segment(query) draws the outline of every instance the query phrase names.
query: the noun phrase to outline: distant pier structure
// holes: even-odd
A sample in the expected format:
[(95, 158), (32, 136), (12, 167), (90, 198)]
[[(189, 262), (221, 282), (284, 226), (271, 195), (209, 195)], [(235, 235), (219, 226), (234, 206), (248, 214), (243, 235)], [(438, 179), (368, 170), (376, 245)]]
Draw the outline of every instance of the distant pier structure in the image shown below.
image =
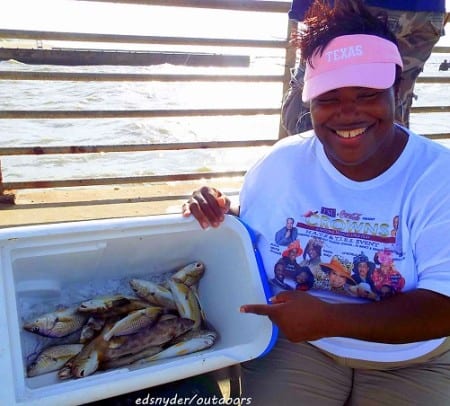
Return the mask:
[(26, 64), (33, 64), (66, 65), (70, 66), (85, 65), (126, 65), (139, 66), (156, 65), (168, 63), (169, 64), (189, 66), (240, 67), (248, 67), (250, 63), (250, 57), (247, 55), (232, 55), (211, 53), (191, 52), (138, 51), (105, 50), (93, 49), (53, 48), (48, 49), (42, 47), (42, 41), (37, 42), (37, 48), (0, 48), (0, 61), (13, 59)]

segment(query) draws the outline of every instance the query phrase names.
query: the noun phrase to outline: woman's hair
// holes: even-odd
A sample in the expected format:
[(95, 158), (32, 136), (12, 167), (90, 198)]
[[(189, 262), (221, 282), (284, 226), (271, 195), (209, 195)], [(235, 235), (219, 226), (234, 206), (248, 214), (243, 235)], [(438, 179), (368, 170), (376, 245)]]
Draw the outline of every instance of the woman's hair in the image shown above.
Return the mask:
[(398, 45), (395, 37), (388, 27), (388, 19), (386, 13), (381, 13), (377, 15), (373, 15), (364, 5), (360, 0), (335, 0), (332, 7), (333, 1), (327, 0), (315, 0), (307, 12), (304, 19), (305, 27), (293, 41), (300, 49), (302, 61), (310, 63), (312, 56), (317, 52), (322, 52), (331, 40), (344, 35), (361, 34), (374, 35), (388, 40)]

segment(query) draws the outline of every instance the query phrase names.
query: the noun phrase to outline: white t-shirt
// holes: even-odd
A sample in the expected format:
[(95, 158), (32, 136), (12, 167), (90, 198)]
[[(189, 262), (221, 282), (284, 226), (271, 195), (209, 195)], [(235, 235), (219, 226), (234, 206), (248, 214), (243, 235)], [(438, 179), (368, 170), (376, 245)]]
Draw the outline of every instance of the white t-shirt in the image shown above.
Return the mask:
[[(280, 141), (247, 173), (240, 197), (240, 217), (255, 233), (267, 276), (275, 293), (283, 289), (305, 290), (327, 301), (365, 302), (369, 300), (380, 300), (403, 291), (422, 288), (450, 296), (450, 151), (434, 142), (410, 132), (406, 147), (395, 163), (381, 175), (368, 181), (358, 182), (345, 178), (327, 159), (320, 141), (311, 133), (292, 136)], [(415, 343), (390, 345), (346, 338), (336, 337), (313, 341), (314, 345), (342, 357), (389, 362), (406, 360), (426, 354), (438, 346), (444, 339), (438, 339)]]

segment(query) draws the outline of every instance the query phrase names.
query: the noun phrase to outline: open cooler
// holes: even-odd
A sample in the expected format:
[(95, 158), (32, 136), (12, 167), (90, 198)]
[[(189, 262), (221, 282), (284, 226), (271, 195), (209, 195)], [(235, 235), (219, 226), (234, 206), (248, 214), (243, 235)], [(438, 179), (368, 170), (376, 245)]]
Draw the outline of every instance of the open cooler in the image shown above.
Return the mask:
[[(202, 230), (194, 219), (184, 219), (179, 214), (153, 217), (104, 220), (9, 228), (0, 230), (0, 298), (0, 368), (3, 372), (0, 393), (1, 403), (7, 405), (77, 405), (166, 383), (228, 366), (258, 357), (270, 350), (277, 332), (268, 318), (239, 312), (240, 305), (247, 303), (266, 303), (268, 293), (265, 277), (257, 259), (251, 237), (246, 227), (236, 218), (228, 216), (220, 227)], [(133, 364), (97, 372), (85, 377), (61, 380), (55, 371), (27, 378), (27, 365), (37, 352), (54, 343), (54, 338), (41, 337), (23, 329), (25, 322), (42, 314), (76, 304), (94, 297), (116, 293), (128, 295), (133, 293), (128, 283), (131, 278), (157, 280), (193, 261), (202, 261), (206, 269), (198, 287), (199, 301), (208, 322), (218, 332), (218, 338), (212, 347), (186, 355), (137, 365)]]

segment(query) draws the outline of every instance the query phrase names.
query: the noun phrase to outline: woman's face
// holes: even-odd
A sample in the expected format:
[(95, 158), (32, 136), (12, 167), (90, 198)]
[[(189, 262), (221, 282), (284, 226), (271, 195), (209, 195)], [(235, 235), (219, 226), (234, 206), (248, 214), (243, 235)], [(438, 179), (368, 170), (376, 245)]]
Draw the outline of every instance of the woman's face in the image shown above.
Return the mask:
[(358, 265), (358, 270), (360, 277), (365, 278), (367, 277), (369, 269), (368, 264), (365, 262), (360, 262)]
[(310, 247), (309, 247), (307, 252), (310, 258), (310, 259), (314, 259), (318, 257), (319, 255), (319, 253), (317, 249), (312, 246)]
[(289, 252), (289, 258), (292, 260), (290, 261), (295, 261), (297, 256), (297, 249), (291, 249)]
[(284, 267), (281, 265), (277, 265), (274, 270), (275, 277), (279, 280), (283, 281), (285, 276), (284, 273)]
[(347, 177), (356, 180), (366, 180), (377, 176), (389, 168), (401, 152), (406, 142), (406, 135), (400, 130), (397, 135), (393, 125), (395, 109), (395, 96), (394, 87), (383, 90), (360, 87), (346, 87), (333, 90), (318, 96), (311, 101), (311, 116), (316, 134), (323, 145), (327, 157), (336, 168)]
[(339, 288), (345, 285), (346, 279), (345, 277), (340, 275), (334, 271), (331, 271), (329, 279), (330, 283), (330, 286), (333, 288)]

